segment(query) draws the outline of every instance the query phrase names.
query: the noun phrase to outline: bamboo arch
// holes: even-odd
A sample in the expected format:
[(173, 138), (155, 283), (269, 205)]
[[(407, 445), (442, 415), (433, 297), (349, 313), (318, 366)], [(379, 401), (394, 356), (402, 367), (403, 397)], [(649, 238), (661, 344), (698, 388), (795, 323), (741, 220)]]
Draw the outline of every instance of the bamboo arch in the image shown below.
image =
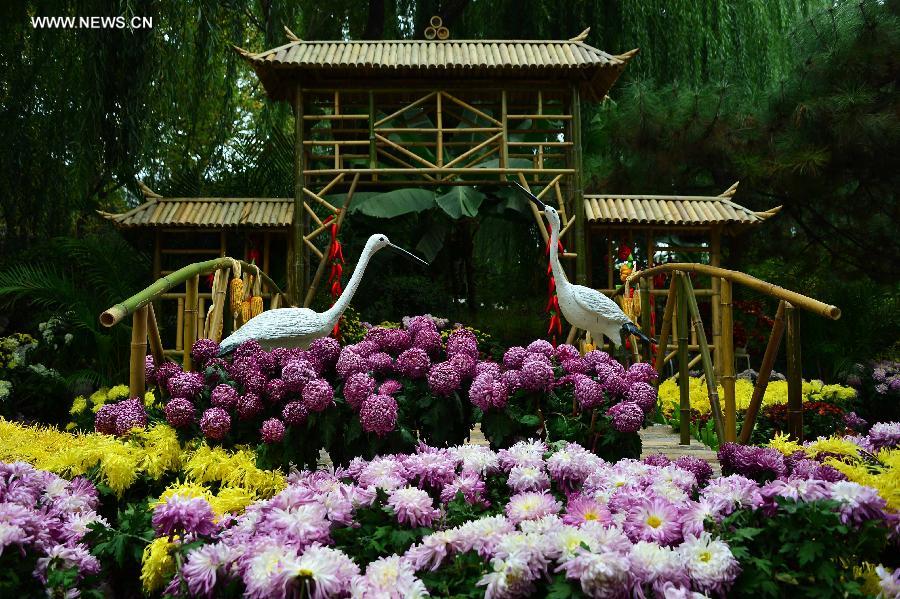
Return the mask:
[[(625, 281), (625, 292), (635, 282), (639, 282), (642, 304), (641, 327), (650, 330), (649, 290), (648, 279), (661, 272), (673, 275), (666, 300), (655, 365), (659, 372), (666, 360), (665, 350), (672, 328), (673, 315), (677, 314), (680, 403), (680, 432), (682, 444), (690, 444), (690, 411), (688, 379), (688, 312), (697, 335), (716, 432), (720, 441), (739, 441), (744, 444), (749, 441), (785, 330), (787, 334), (788, 432), (794, 439), (802, 440), (803, 430), (801, 352), (798, 308), (836, 321), (842, 315), (839, 308), (740, 272), (703, 264), (689, 263), (668, 263), (632, 273)], [(734, 282), (780, 300), (757, 379), (738, 439), (736, 428), (735, 382), (732, 298), (732, 286)], [(721, 291), (720, 305), (721, 335), (716, 351), (716, 360), (723, 388), (725, 408), (723, 413), (718, 396), (716, 374), (700, 316), (695, 293), (688, 274), (693, 272), (720, 279)]]

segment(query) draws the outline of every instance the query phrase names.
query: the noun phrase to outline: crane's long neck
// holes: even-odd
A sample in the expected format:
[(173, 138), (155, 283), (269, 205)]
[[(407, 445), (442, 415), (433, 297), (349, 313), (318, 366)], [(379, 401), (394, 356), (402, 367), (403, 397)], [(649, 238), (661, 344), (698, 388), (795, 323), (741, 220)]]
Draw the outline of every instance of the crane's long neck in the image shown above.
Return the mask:
[(367, 246), (361, 254), (353, 273), (342, 293), (331, 307), (323, 313), (328, 322), (332, 324), (336, 323), (342, 314), (349, 305), (362, 280), (367, 265), (374, 251)]
[(557, 288), (567, 288), (570, 284), (560, 262), (558, 250), (559, 242), (559, 226), (550, 221), (551, 228), (550, 251), (550, 263)]

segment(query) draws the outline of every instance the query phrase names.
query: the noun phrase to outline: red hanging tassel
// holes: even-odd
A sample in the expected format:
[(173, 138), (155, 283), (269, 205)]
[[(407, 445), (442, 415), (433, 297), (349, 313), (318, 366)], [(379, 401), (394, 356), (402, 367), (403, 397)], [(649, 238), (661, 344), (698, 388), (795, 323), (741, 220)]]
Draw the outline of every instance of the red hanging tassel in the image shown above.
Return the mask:
[[(334, 301), (342, 294), (341, 278), (343, 273), (343, 265), (345, 262), (342, 250), (342, 245), (338, 238), (338, 228), (335, 216), (331, 215), (322, 223), (330, 226), (330, 231), (331, 239), (328, 252), (328, 258), (331, 262), (331, 266), (328, 281), (330, 284), (330, 292)], [(332, 331), (332, 336), (339, 340), (340, 338), (340, 318)]]
[[(547, 272), (548, 278), (548, 299), (545, 310), (550, 316), (547, 333), (551, 338), (551, 342), (555, 348), (557, 345), (557, 335), (561, 335), (562, 331), (562, 323), (559, 315), (560, 311), (556, 289), (555, 277), (553, 276), (552, 267), (548, 260)], [(550, 252), (550, 243), (548, 239), (545, 249), (545, 255), (549, 256)], [(564, 248), (561, 242), (558, 241), (558, 252), (564, 252)]]

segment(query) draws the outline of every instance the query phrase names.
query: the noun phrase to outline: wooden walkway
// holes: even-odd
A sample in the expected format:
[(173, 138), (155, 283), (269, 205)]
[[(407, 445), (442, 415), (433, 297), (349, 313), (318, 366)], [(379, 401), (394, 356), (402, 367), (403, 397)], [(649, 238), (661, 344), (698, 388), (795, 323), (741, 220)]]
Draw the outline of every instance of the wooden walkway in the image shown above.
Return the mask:
[(707, 461), (713, 467), (714, 475), (718, 475), (722, 472), (715, 452), (695, 439), (691, 439), (691, 445), (679, 445), (679, 436), (669, 425), (655, 424), (640, 430), (642, 445), (642, 458), (652, 454), (663, 454), (673, 460), (685, 455), (696, 457)]

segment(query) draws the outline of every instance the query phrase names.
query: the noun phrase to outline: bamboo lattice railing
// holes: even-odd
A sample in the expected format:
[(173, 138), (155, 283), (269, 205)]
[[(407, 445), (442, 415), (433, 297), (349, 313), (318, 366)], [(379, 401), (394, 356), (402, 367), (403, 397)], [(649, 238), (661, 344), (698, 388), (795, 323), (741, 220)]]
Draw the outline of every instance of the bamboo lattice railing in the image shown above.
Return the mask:
[[(793, 439), (802, 440), (803, 432), (801, 353), (799, 318), (800, 308), (835, 321), (842, 315), (839, 308), (742, 273), (704, 264), (684, 263), (668, 263), (632, 273), (625, 281), (625, 291), (635, 282), (639, 282), (643, 300), (647, 294), (647, 280), (658, 273), (671, 274), (671, 282), (667, 295), (655, 363), (658, 372), (673, 355), (666, 353), (674, 319), (677, 324), (677, 349), (680, 402), (680, 443), (690, 444), (689, 368), (695, 363), (688, 360), (688, 334), (690, 326), (696, 332), (698, 356), (703, 365), (716, 433), (720, 443), (737, 441), (746, 444), (750, 439), (785, 329), (787, 334), (788, 432)], [(738, 436), (736, 428), (736, 409), (732, 298), (734, 284), (739, 284), (779, 300), (773, 326), (750, 402)], [(708, 275), (718, 284), (720, 291), (717, 356), (718, 364), (714, 364), (697, 305), (696, 294), (690, 281), (689, 273)], [(650, 310), (641, 314), (641, 326), (650, 331)], [(723, 386), (724, 411), (718, 395), (717, 383), (720, 378)]]

